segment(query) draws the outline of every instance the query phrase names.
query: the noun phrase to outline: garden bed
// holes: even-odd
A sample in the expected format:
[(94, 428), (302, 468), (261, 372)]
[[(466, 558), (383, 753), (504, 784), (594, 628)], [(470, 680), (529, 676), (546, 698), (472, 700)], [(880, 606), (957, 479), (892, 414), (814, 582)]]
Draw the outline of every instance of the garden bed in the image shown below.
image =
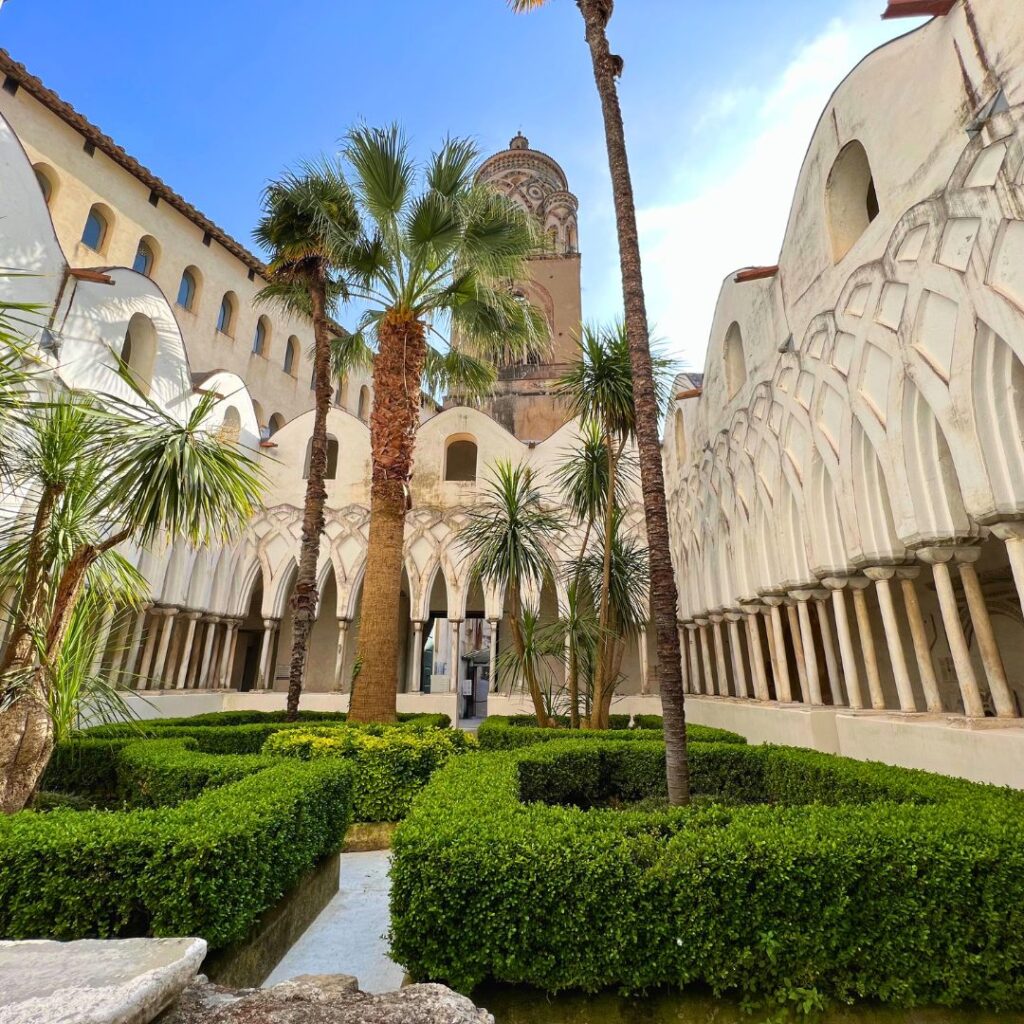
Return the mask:
[[(491, 716), (481, 723), (477, 732), (481, 750), (507, 750), (571, 738), (582, 741), (657, 742), (664, 739), (659, 716), (643, 716), (648, 719), (658, 718), (658, 728), (627, 728), (630, 716), (619, 716), (627, 723), (615, 725), (610, 730), (568, 730), (564, 724), (554, 728), (538, 727), (534, 716)], [(691, 742), (744, 744), (747, 740), (739, 734), (722, 729), (690, 724), (687, 728), (687, 737)]]
[[(102, 767), (103, 786), (113, 785), (127, 807), (117, 811), (54, 810), (44, 814), (27, 811), (0, 819), (0, 937), (13, 939), (200, 935), (215, 949), (245, 938), (265, 911), (318, 862), (339, 848), (352, 814), (354, 766), (341, 760), (308, 763), (264, 757), (210, 756), (194, 749), (194, 739), (118, 742), (90, 741), (85, 764)], [(74, 753), (66, 750), (56, 768), (70, 776)], [(78, 778), (88, 778), (80, 762)]]
[(996, 1008), (1024, 1008), (1024, 794), (918, 772), (789, 748), (694, 742), (689, 749), (695, 791), (723, 802), (646, 813), (591, 809), (605, 801), (641, 799), (664, 791), (664, 746), (649, 743), (573, 740), (455, 760), (435, 776), (395, 835), (392, 901), (393, 954), (415, 977), (446, 982), (466, 992), (483, 981), (533, 985), (550, 991), (618, 989), (629, 992), (706, 983), (717, 994), (731, 992), (750, 1002), (814, 1007), (821, 999), (875, 999), (904, 1005), (975, 1004)]

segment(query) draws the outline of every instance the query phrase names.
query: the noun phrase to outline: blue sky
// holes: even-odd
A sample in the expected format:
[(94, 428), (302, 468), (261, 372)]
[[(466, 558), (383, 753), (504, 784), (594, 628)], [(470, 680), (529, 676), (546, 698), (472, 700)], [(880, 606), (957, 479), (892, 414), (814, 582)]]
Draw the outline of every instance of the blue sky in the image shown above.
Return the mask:
[[(8, 0), (0, 11), (0, 45), (224, 228), (248, 244), (263, 183), (297, 159), (333, 149), (347, 126), (361, 118), (376, 124), (399, 119), (423, 153), (446, 134), (471, 135), (485, 153), (503, 148), (518, 129), (562, 164), (580, 201), (580, 239), (584, 263), (584, 311), (589, 320), (614, 316), (621, 305), (609, 185), (599, 110), (578, 13), (572, 0), (553, 0), (545, 11), (514, 18), (500, 0), (176, 0), (172, 4), (130, 0)], [(619, 0), (611, 27), (613, 48), (627, 60), (621, 88), (638, 203), (651, 315), (670, 352), (700, 370), (720, 281), (738, 266), (775, 262), (804, 148), (828, 95), (849, 68), (876, 45), (917, 25), (918, 21), (880, 22), (883, 0)]]

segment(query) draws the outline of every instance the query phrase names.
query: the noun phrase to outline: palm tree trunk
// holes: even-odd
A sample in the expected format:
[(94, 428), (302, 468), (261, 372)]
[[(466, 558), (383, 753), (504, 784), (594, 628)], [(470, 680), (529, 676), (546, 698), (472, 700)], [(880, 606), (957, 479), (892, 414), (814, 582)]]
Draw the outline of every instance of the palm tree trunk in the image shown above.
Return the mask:
[(678, 805), (689, 802), (689, 779), (685, 727), (685, 713), (677, 619), (677, 591), (671, 558), (660, 439), (658, 435), (658, 409), (653, 377), (634, 198), (616, 80), (622, 69), (622, 59), (611, 54), (605, 29), (612, 10), (608, 0), (577, 0), (585, 25), (604, 122), (617, 225), (627, 335), (630, 350), (636, 412), (636, 427), (650, 563), (660, 691), (663, 707), (669, 804)]
[(290, 660), (287, 705), (287, 720), (296, 720), (304, 681), (310, 635), (316, 618), (318, 605), (317, 574), (320, 545), (325, 523), (327, 448), (327, 421), (332, 395), (330, 331), (326, 314), (326, 296), (323, 282), (318, 280), (310, 288), (315, 345), (314, 354), (315, 405), (309, 468), (305, 498), (300, 556), (294, 592), (291, 601), (293, 616), (293, 640)]
[(368, 554), (363, 586), (359, 640), (360, 676), (350, 704), (349, 719), (356, 722), (395, 721), (398, 680), (401, 581), (404, 550), (404, 529), (420, 404), (421, 382), (426, 353), (425, 326), (407, 311), (391, 310), (378, 325), (379, 349), (374, 361), (374, 396), (371, 426), (372, 479)]

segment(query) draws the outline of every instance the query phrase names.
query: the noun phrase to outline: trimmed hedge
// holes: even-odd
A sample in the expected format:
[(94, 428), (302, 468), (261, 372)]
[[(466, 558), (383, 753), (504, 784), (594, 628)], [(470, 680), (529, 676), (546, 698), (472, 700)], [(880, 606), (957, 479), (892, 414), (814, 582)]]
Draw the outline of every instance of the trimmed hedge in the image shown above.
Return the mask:
[[(351, 818), (354, 766), (335, 759), (307, 763), (271, 759), (211, 758), (189, 751), (184, 743), (145, 741), (122, 746), (116, 760), (127, 774), (146, 786), (145, 801), (157, 804), (184, 800), (176, 805), (120, 812), (56, 810), (43, 814), (26, 811), (0, 819), (0, 936), (12, 939), (198, 935), (216, 949), (246, 937), (259, 918), (311, 867), (338, 848)], [(200, 787), (200, 775), (208, 788), (189, 799)]]
[(264, 747), (264, 754), (311, 760), (326, 758), (343, 758), (351, 760), (357, 767), (354, 786), (354, 812), (356, 820), (368, 822), (397, 821), (406, 816), (413, 799), (429, 780), (433, 773), (452, 757), (476, 746), (475, 738), (460, 731), (408, 731), (396, 727), (376, 735), (351, 728), (323, 728), (309, 731), (288, 730), (279, 732), (269, 737)]
[[(635, 992), (659, 986), (707, 985), (717, 994), (735, 991), (751, 1003), (813, 1007), (826, 1000), (874, 999), (905, 1005), (974, 1003), (993, 1008), (1024, 1009), (1024, 794), (954, 779), (790, 748), (696, 743), (690, 747), (695, 789), (729, 800), (767, 801), (753, 804), (715, 803), (651, 812), (582, 808), (615, 797), (629, 800), (658, 790), (664, 766), (663, 743), (567, 742), (455, 760), (436, 775), (395, 835), (392, 868), (392, 955), (417, 978), (446, 982), (466, 992), (486, 979), (556, 990), (617, 988)], [(550, 798), (578, 806), (549, 806)]]
[[(150, 727), (158, 728), (187, 726), (192, 727), (217, 727), (282, 723), (291, 726), (298, 724), (341, 724), (347, 722), (347, 713), (299, 710), (297, 722), (288, 722), (286, 711), (270, 711), (238, 710), (204, 713), (193, 716), (149, 719), (133, 725), (134, 729)], [(398, 723), (421, 723), (429, 727), (448, 728), (452, 725), (450, 716), (440, 713), (397, 713)], [(123, 725), (98, 726), (86, 731), (92, 734), (113, 729), (124, 729)]]
[[(534, 718), (527, 716), (491, 716), (481, 723), (477, 733), (482, 750), (510, 750), (542, 743), (571, 739), (575, 741), (663, 741), (662, 732), (639, 729), (615, 728), (606, 731), (596, 730), (570, 730), (557, 728), (544, 728), (536, 726)], [(730, 731), (711, 727), (691, 724), (686, 727), (689, 742), (746, 744), (745, 738)]]
[[(500, 717), (508, 725), (512, 727), (538, 728), (535, 714), (521, 714), (508, 716), (493, 716)], [(630, 729), (631, 716), (627, 714), (609, 714), (609, 730), (616, 731)], [(566, 715), (557, 715), (552, 717), (559, 727), (568, 727), (570, 723), (570, 717)]]
[(633, 717), (632, 727), (637, 729), (654, 730), (663, 730), (663, 716), (651, 714), (640, 714)]

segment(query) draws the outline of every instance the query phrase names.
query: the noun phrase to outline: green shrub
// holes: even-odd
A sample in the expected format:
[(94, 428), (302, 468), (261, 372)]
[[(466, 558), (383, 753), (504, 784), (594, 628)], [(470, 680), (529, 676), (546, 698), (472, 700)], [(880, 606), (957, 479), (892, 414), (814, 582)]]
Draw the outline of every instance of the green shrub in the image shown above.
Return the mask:
[[(262, 770), (169, 807), (118, 812), (55, 810), (42, 814), (27, 811), (0, 819), (0, 936), (12, 939), (197, 935), (216, 949), (245, 937), (259, 919), (313, 865), (338, 848), (351, 817), (354, 766), (333, 759), (309, 763), (266, 759)], [(152, 802), (182, 793), (188, 771), (204, 773), (210, 785), (231, 778), (232, 768), (212, 772), (204, 755), (191, 754), (183, 744), (144, 742), (126, 746), (118, 756), (152, 787), (148, 795)]]
[(355, 729), (342, 727), (331, 729), (322, 728), (308, 731), (281, 731), (268, 737), (263, 754), (313, 760), (324, 758), (347, 758), (357, 767), (354, 784), (354, 814), (356, 820), (368, 822), (397, 821), (405, 816), (413, 799), (428, 781), (432, 774), (452, 757), (476, 746), (475, 738), (460, 731), (419, 730), (414, 731), (401, 727), (384, 730), (378, 735)]
[[(217, 727), (276, 724), (341, 724), (347, 722), (347, 713), (304, 710), (299, 710), (297, 722), (287, 722), (287, 711), (271, 711), (240, 710), (236, 711), (209, 712), (192, 716), (149, 719), (133, 725), (136, 729), (140, 727), (158, 729), (169, 727)], [(452, 725), (449, 715), (438, 713), (398, 713), (397, 718), (400, 723), (421, 723), (429, 727), (448, 728)], [(112, 726), (98, 726), (86, 731), (91, 734), (104, 733), (113, 730), (123, 730), (125, 726), (116, 725)]]
[(633, 716), (633, 728), (649, 730), (663, 730), (663, 716), (651, 714), (641, 714)]
[(118, 789), (116, 754), (125, 747), (139, 741), (136, 736), (131, 738), (107, 739), (80, 738), (72, 742), (57, 744), (44, 774), (41, 785), (44, 790), (65, 793), (72, 793), (103, 800), (114, 799)]
[[(490, 716), (480, 725), (477, 733), (481, 748), (485, 750), (509, 750), (547, 742), (570, 739), (581, 741), (597, 741), (611, 739), (618, 741), (664, 741), (663, 733), (616, 726), (607, 731), (593, 730), (573, 730), (537, 727), (533, 718), (528, 716)], [(746, 744), (746, 739), (738, 734), (721, 729), (692, 724), (687, 726), (687, 735), (690, 742), (715, 742), (733, 744)]]
[(693, 742), (690, 761), (697, 790), (747, 804), (697, 802), (691, 807), (652, 811), (581, 809), (615, 796), (632, 799), (660, 788), (664, 749), (659, 743), (580, 742), (573, 740), (455, 760), (436, 774), (396, 833), (393, 847), (392, 954), (417, 978), (444, 981), (466, 991), (486, 979), (556, 990), (616, 987), (629, 991), (700, 984), (762, 1004), (871, 999), (907, 1005), (975, 1003), (994, 1008), (1024, 1008), (1024, 794), (953, 779), (789, 748)]

